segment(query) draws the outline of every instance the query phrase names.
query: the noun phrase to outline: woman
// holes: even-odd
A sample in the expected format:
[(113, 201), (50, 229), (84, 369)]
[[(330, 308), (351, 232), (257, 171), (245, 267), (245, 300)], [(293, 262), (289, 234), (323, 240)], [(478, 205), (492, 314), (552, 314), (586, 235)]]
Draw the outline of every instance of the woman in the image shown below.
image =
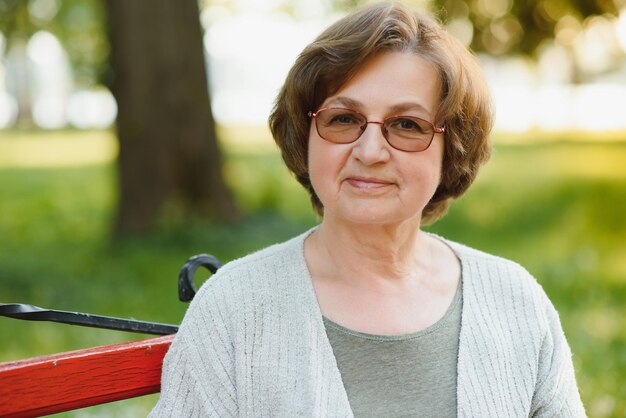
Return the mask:
[(443, 216), (451, 200), (464, 193), (489, 155), (488, 134), (492, 124), (490, 99), (475, 59), (436, 23), (397, 4), (382, 4), (363, 9), (335, 23), (303, 51), (288, 75), (270, 118), (271, 130), (289, 169), (309, 192), (315, 209), (323, 217), (319, 226), (299, 236), (227, 264), (199, 290), (164, 362), (162, 395), (151, 416), (341, 417), (358, 416), (453, 416), (500, 417), (585, 415), (575, 382), (570, 353), (555, 310), (536, 281), (521, 266), (424, 232), (419, 228)]

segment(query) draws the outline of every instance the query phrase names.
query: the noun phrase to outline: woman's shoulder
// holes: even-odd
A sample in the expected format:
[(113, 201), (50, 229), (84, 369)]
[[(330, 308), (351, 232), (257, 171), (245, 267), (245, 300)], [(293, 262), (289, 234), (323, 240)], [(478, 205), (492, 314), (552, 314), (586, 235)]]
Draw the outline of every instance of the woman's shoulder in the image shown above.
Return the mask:
[(471, 247), (465, 244), (442, 238), (452, 249), (461, 261), (465, 261), (483, 264), (492, 264), (517, 270), (526, 270), (519, 264), (512, 260)]
[(281, 321), (307, 314), (314, 310), (314, 299), (303, 252), (303, 244), (308, 232), (281, 243), (275, 244), (225, 264), (201, 286), (189, 306), (179, 332), (184, 338), (196, 339), (195, 335), (211, 333), (230, 336), (225, 338), (243, 338), (250, 329), (255, 330), (261, 317), (265, 324), (275, 326)]
[[(298, 283), (293, 276), (301, 276), (308, 271), (304, 260), (303, 249), (303, 242), (311, 231), (307, 231), (284, 242), (273, 244), (244, 256), (231, 261), (225, 264), (211, 277), (202, 285), (194, 299), (203, 300), (207, 298), (219, 298), (229, 300), (229, 295), (234, 295), (236, 300), (253, 295), (257, 297), (270, 292), (274, 293), (288, 281), (292, 287)], [(295, 280), (285, 280), (293, 277)]]
[(527, 269), (515, 261), (474, 248), (468, 246), (454, 241), (445, 240), (455, 253), (461, 262), (466, 274), (489, 280), (508, 280), (512, 278), (536, 283), (535, 278), (529, 273)]
[(449, 243), (461, 260), (463, 276), (463, 303), (467, 324), (471, 323), (471, 327), (477, 333), (479, 329), (486, 335), (494, 332), (499, 335), (508, 335), (511, 329), (517, 329), (518, 334), (515, 338), (521, 339), (515, 343), (531, 345), (533, 354), (539, 348), (542, 340), (550, 331), (550, 319), (555, 313), (554, 307), (538, 280), (517, 262), (456, 243)]
[(543, 316), (543, 313), (551, 304), (540, 283), (527, 269), (515, 261), (495, 255), (456, 242), (448, 241), (447, 242), (460, 259), (462, 266), (464, 286), (464, 295), (481, 301), (484, 306), (498, 305), (504, 311), (518, 311), (520, 307), (525, 307), (528, 314)]

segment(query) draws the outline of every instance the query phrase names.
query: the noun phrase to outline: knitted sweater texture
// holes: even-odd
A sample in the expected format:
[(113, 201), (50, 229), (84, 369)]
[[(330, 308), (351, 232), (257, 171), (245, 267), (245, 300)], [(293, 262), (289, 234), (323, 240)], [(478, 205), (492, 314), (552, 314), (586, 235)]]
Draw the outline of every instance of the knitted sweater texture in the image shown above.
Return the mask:
[[(284, 243), (275, 245), (227, 264), (203, 285), (193, 300), (164, 361), (161, 396), (150, 417), (353, 417), (332, 349), (330, 345), (304, 257), (303, 242), (310, 231)], [(535, 279), (518, 264), (448, 241), (461, 261), (463, 278), (463, 305), (459, 346), (457, 388), (457, 416), (465, 417), (584, 417), (585, 413), (575, 381), (570, 352), (555, 309)]]

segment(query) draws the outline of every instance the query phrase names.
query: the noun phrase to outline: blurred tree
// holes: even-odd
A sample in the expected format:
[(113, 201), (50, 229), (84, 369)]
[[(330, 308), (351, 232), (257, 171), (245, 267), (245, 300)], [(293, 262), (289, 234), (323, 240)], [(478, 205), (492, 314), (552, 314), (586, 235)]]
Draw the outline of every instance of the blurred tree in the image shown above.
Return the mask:
[(228, 218), (236, 213), (232, 196), (222, 178), (222, 165), (209, 98), (198, 6), (197, 0), (158, 0), (147, 3), (123, 0), (106, 0), (105, 4), (108, 11), (112, 61), (114, 72), (112, 89), (118, 104), (117, 130), (120, 142), (119, 169), (120, 194), (117, 221), (117, 233), (148, 231), (164, 215), (177, 213)]
[[(147, 3), (119, 1), (83, 0), (0, 0), (0, 30), (6, 38), (5, 52), (17, 48), (26, 57), (26, 44), (33, 34), (42, 30), (52, 33), (60, 40), (70, 59), (75, 88), (88, 88), (103, 82), (111, 85), (118, 104), (118, 135), (120, 140), (119, 173), (119, 194), (116, 231), (120, 233), (145, 231), (153, 227), (159, 218), (174, 212), (201, 216), (232, 217), (236, 212), (232, 197), (222, 178), (221, 161), (210, 104), (197, 2), (193, 0), (170, 2), (163, 0)], [(22, 88), (20, 116), (25, 122), (19, 126), (31, 126), (30, 88)], [(110, 26), (107, 38), (107, 22)]]

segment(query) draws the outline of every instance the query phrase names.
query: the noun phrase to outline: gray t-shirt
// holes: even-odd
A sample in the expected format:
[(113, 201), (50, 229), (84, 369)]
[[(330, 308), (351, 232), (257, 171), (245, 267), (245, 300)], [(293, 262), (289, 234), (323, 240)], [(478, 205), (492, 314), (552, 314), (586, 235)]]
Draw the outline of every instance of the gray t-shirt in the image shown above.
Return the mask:
[(459, 285), (450, 307), (441, 319), (426, 329), (414, 333), (392, 336), (367, 334), (351, 330), (324, 318), (324, 323), (342, 378), (355, 417), (456, 417), (457, 365), (462, 305), (462, 286)]

